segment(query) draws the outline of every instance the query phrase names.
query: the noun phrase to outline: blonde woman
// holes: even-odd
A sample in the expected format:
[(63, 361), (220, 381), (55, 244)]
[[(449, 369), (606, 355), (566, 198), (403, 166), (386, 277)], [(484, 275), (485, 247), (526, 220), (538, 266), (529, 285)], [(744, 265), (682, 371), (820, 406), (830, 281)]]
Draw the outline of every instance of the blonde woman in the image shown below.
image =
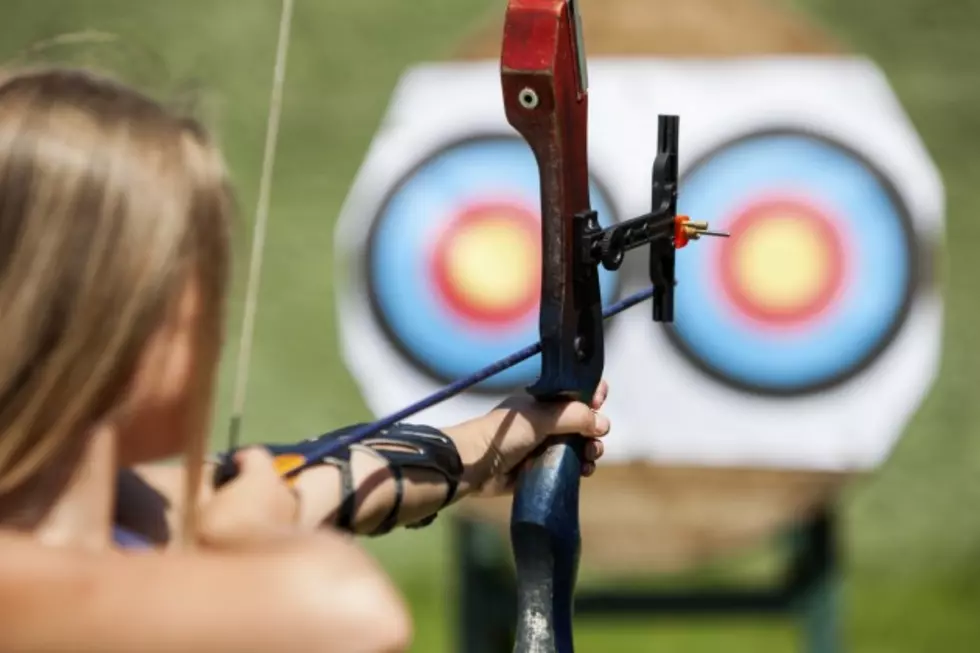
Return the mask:
[[(379, 568), (342, 531), (382, 533), (397, 525), (426, 523), (447, 502), (473, 493), (506, 491), (513, 470), (548, 434), (577, 432), (602, 437), (610, 426), (599, 412), (607, 391), (603, 384), (592, 404), (570, 403), (543, 406), (517, 396), (486, 415), (447, 429), (402, 425), (299, 476), (293, 488), (282, 482), (267, 451), (257, 449), (238, 453), (239, 476), (214, 491), (203, 458), (216, 366), (220, 352), (234, 202), (220, 153), (200, 125), (119, 84), (78, 71), (43, 70), (0, 77), (0, 650), (131, 652), (397, 651), (409, 647), (411, 629), (405, 606)], [(586, 446), (586, 476), (603, 450), (595, 438)], [(120, 548), (118, 532), (149, 545), (138, 553)], [(147, 463), (183, 453), (183, 467), (155, 467)]]

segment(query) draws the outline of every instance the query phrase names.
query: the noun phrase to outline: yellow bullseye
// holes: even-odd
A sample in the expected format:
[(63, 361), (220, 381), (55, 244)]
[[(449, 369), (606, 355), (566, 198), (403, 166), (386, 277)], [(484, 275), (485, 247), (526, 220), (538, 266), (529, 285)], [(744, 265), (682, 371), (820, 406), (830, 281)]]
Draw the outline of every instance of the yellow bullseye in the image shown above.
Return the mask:
[(793, 311), (811, 304), (823, 293), (832, 274), (833, 259), (832, 246), (810, 221), (790, 215), (782, 215), (760, 220), (748, 228), (740, 237), (733, 261), (736, 282), (745, 298), (759, 306), (778, 311)]
[(485, 310), (494, 311), (505, 309), (523, 300), (528, 294), (528, 280), (534, 278), (537, 263), (536, 246), (525, 230), (518, 227), (509, 220), (489, 217), (469, 225), (454, 236), (447, 253), (446, 270), (449, 279), (472, 306)]

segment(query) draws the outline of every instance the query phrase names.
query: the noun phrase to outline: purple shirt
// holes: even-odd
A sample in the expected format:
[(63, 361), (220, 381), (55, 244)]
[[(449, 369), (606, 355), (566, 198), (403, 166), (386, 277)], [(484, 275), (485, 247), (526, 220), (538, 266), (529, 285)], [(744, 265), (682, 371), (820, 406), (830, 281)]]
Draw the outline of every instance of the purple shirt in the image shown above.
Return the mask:
[(117, 545), (123, 548), (130, 549), (140, 549), (151, 548), (150, 542), (141, 536), (129, 530), (119, 526), (113, 526), (113, 538)]

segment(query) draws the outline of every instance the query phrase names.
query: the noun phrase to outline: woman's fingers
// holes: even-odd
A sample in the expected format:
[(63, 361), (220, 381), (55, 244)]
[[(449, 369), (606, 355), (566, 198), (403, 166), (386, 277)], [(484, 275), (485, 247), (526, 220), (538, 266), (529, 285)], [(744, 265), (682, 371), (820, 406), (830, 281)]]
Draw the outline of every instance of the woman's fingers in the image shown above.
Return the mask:
[(238, 465), (240, 478), (246, 478), (251, 482), (278, 482), (279, 477), (275, 469), (274, 457), (268, 450), (262, 447), (249, 447), (235, 453), (235, 460)]
[(609, 384), (604, 378), (597, 387), (592, 400), (591, 407), (594, 410), (600, 410), (607, 398), (609, 393)]
[(583, 477), (588, 477), (593, 475), (597, 468), (596, 463), (602, 456), (604, 452), (604, 444), (601, 440), (595, 439), (590, 439), (586, 444), (584, 450), (584, 456), (585, 462), (582, 463), (581, 473)]
[(257, 500), (254, 509), (268, 519), (288, 523), (296, 522), (300, 514), (300, 501), (298, 493), (282, 477), (276, 467), (275, 460), (271, 453), (263, 447), (251, 447), (236, 453), (235, 458), (239, 466), (239, 474), (233, 483), (238, 482), (242, 488), (243, 496), (253, 497)]
[(559, 414), (555, 420), (554, 428), (550, 433), (559, 434), (566, 434), (575, 433), (587, 436), (598, 437), (604, 436), (610, 431), (610, 419), (599, 411), (607, 399), (609, 391), (609, 383), (603, 379), (597, 387), (590, 405), (580, 402), (571, 402), (561, 407)]
[(582, 402), (570, 402), (565, 404), (559, 404), (548, 407), (549, 417), (548, 422), (540, 432), (553, 435), (562, 434), (578, 434), (594, 437), (602, 437), (610, 431), (610, 421), (605, 415), (594, 410)]
[(594, 439), (587, 442), (584, 451), (585, 462), (583, 462), (581, 469), (582, 476), (587, 477), (593, 475), (596, 469), (596, 461), (604, 454), (604, 445), (600, 440)]
[(282, 479), (276, 467), (274, 458), (265, 448), (251, 448), (236, 453), (235, 460), (239, 469), (236, 477), (216, 490), (202, 507), (197, 532), (198, 537), (203, 544), (218, 547), (234, 547), (278, 538), (295, 527), (301, 506), (297, 492)]
[(604, 454), (604, 445), (602, 441), (598, 440), (589, 440), (586, 444), (584, 455), (586, 462), (595, 462)]

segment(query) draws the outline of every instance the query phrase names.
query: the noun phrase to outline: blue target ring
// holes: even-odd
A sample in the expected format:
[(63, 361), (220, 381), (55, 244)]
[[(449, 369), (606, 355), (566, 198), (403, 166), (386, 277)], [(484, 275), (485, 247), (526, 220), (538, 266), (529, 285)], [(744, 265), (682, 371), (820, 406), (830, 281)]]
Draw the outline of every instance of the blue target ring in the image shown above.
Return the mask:
[[(681, 182), (678, 212), (710, 222), (713, 228), (733, 230), (731, 241), (711, 241), (678, 252), (676, 314), (670, 338), (697, 366), (731, 386), (761, 394), (786, 395), (817, 391), (838, 384), (864, 368), (885, 349), (902, 324), (912, 299), (915, 275), (913, 233), (908, 213), (891, 183), (858, 153), (827, 139), (789, 130), (753, 134), (720, 147), (693, 166)], [(730, 289), (749, 285), (755, 301), (764, 304), (768, 295), (793, 295), (787, 284), (796, 277), (817, 278), (798, 283), (809, 288), (823, 279), (833, 279), (838, 284), (823, 295), (826, 300), (794, 321), (782, 318), (778, 311), (754, 310)], [(758, 207), (777, 207), (770, 216), (760, 209), (746, 229), (744, 217)], [(807, 236), (807, 229), (827, 235), (833, 246), (824, 246), (816, 236)], [(818, 270), (808, 276), (801, 271), (806, 264)], [(816, 255), (794, 256), (795, 248)], [(802, 216), (819, 227), (814, 231)], [(737, 260), (737, 265), (721, 262)]]
[[(478, 286), (495, 275), (510, 276), (509, 284), (531, 282), (534, 286), (518, 290), (534, 292), (532, 300), (492, 320), (476, 311), (458, 310), (439, 288), (446, 283), (435, 270), (446, 268), (432, 265), (436, 250), (448, 249), (453, 256), (453, 245), (444, 246), (445, 235), (461, 219), (490, 202), (498, 213), (512, 206), (514, 215), (532, 215), (534, 256), (540, 257), (540, 191), (538, 166), (527, 144), (515, 138), (500, 136), (471, 138), (445, 146), (405, 175), (387, 198), (372, 224), (366, 256), (368, 288), (376, 318), (407, 360), (441, 382), (450, 382), (465, 376), (539, 339), (538, 309), (539, 277), (524, 273), (528, 262), (526, 255), (507, 248), (496, 248), (502, 258), (477, 279), (469, 278), (468, 284)], [(540, 372), (540, 356), (535, 357), (482, 383), (477, 389), (488, 392), (505, 391), (532, 383)], [(615, 221), (612, 204), (594, 179), (590, 185), (591, 203), (606, 227)], [(468, 252), (490, 238), (492, 228), (469, 238), (470, 245), (457, 247), (455, 265), (464, 267), (471, 256)], [(615, 302), (616, 274), (601, 270), (600, 282), (604, 304)], [(540, 275), (540, 263), (535, 259), (533, 273)]]

